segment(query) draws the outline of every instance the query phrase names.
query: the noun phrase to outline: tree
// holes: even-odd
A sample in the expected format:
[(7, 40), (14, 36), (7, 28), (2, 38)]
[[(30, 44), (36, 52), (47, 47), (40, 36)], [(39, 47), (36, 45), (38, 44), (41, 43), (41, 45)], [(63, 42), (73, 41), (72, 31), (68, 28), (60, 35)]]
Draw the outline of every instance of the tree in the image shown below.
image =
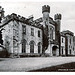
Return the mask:
[(2, 34), (2, 30), (4, 30), (3, 27), (0, 31), (0, 44), (3, 45)]

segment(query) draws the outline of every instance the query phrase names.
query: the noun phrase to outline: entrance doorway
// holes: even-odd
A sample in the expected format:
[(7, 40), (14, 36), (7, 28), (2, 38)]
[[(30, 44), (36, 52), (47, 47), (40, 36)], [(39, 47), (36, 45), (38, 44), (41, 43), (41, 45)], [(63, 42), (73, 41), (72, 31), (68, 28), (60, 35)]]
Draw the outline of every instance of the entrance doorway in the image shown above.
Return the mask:
[(57, 46), (53, 46), (52, 48), (52, 52), (53, 56), (56, 56), (57, 54), (57, 49), (58, 47)]

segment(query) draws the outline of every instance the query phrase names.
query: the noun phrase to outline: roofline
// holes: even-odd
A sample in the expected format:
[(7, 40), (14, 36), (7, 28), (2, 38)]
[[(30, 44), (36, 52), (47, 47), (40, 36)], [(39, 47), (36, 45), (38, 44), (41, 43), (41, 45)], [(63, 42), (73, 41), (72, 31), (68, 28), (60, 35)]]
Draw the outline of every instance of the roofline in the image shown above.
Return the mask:
[(28, 25), (31, 26), (41, 29), (43, 29), (37, 26), (28, 24), (24, 21), (19, 20), (19, 19), (12, 18), (10, 19), (5, 23), (0, 26), (0, 28), (1, 28), (6, 25), (11, 21), (14, 21), (15, 20)]

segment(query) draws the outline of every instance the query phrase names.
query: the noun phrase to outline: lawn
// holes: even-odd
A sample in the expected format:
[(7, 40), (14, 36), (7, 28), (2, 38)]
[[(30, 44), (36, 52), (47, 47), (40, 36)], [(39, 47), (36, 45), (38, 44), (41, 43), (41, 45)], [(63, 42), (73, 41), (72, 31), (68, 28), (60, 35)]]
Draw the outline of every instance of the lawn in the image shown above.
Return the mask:
[(49, 67), (39, 69), (35, 70), (28, 71), (31, 72), (75, 72), (75, 62), (71, 62), (73, 63), (68, 63), (60, 65)]

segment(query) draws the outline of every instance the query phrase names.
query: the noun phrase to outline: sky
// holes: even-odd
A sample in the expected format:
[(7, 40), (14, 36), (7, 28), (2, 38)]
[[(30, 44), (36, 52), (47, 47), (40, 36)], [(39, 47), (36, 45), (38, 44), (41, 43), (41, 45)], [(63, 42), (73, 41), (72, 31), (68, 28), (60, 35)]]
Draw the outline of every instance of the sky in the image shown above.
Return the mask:
[(69, 30), (73, 32), (74, 32), (75, 35), (75, 2), (26, 2), (22, 1), (18, 2), (8, 2), (4, 1), (6, 2), (0, 2), (0, 6), (2, 6), (4, 8), (5, 12), (5, 16), (9, 14), (9, 15), (13, 13), (15, 13), (22, 16), (27, 17), (31, 15), (35, 16), (34, 17), (34, 20), (39, 18), (43, 16), (42, 13), (42, 6), (45, 5), (49, 5), (50, 7), (50, 15), (49, 13), (50, 17), (52, 17), (54, 20), (54, 15), (58, 13), (60, 13), (62, 15), (61, 24), (61, 31), (65, 30)]

